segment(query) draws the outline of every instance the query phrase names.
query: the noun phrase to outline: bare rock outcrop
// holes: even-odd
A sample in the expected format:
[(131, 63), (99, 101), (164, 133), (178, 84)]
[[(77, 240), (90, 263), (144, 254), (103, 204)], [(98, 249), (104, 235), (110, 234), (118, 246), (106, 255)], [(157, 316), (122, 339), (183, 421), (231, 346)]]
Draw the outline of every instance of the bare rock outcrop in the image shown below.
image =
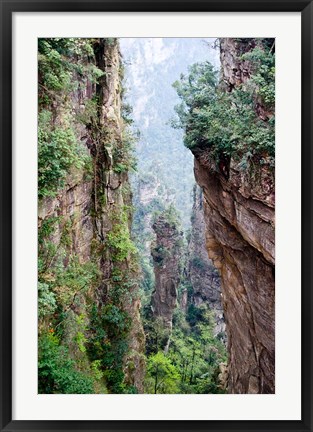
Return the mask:
[(172, 325), (173, 312), (177, 305), (177, 300), (178, 294), (177, 289), (180, 281), (181, 269), (181, 245), (183, 233), (180, 231), (176, 221), (171, 219), (170, 211), (164, 211), (153, 224), (153, 229), (156, 234), (156, 238), (154, 246), (151, 251), (154, 263), (155, 281), (155, 289), (152, 295), (152, 307), (154, 317), (161, 317), (166, 328), (171, 329)]

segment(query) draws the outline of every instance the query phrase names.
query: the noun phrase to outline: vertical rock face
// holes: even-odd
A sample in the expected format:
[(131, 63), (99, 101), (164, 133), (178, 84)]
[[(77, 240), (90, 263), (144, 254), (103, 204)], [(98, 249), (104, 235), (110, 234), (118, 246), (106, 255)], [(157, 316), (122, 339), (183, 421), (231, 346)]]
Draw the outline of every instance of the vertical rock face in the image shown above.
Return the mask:
[(210, 309), (214, 311), (215, 319), (215, 335), (225, 333), (225, 325), (221, 300), (221, 286), (219, 273), (208, 256), (208, 252), (206, 247), (205, 234), (204, 205), (204, 201), (203, 192), (201, 188), (195, 186), (194, 191), (194, 198), (192, 215), (191, 220), (191, 231), (190, 240), (188, 246), (188, 277), (192, 286), (192, 302), (196, 307), (203, 303), (208, 304)]
[[(99, 275), (97, 286), (82, 294), (76, 294), (80, 297), (79, 308), (71, 305), (73, 317), (83, 314), (86, 318), (84, 339), (91, 340), (93, 333), (89, 328), (91, 320), (87, 304), (92, 304), (100, 315), (107, 305), (128, 315), (130, 319), (130, 327), (127, 338), (128, 348), (124, 352), (122, 361), (126, 384), (135, 386), (139, 392), (143, 392), (143, 381), (145, 370), (143, 356), (145, 341), (139, 313), (140, 303), (137, 291), (138, 269), (131, 262), (127, 244), (130, 234), (131, 215), (130, 210), (131, 196), (127, 170), (121, 170), (124, 126), (121, 116), (121, 68), (118, 44), (116, 40), (99, 39), (94, 42), (95, 65), (103, 72), (97, 85), (88, 82), (71, 95), (73, 107), (77, 114), (86, 118), (85, 125), (77, 124), (77, 138), (89, 149), (91, 156), (91, 166), (88, 172), (81, 170), (73, 170), (68, 176), (65, 187), (53, 198), (44, 198), (39, 204), (39, 228), (50, 218), (56, 218), (57, 222), (49, 239), (59, 247), (65, 247), (64, 265), (67, 266), (69, 257), (73, 255), (77, 256), (81, 264), (91, 261), (97, 264)], [(89, 113), (86, 106), (93, 97), (97, 100), (97, 108)], [(107, 334), (111, 344), (116, 343), (115, 338), (120, 336)], [(122, 288), (127, 286), (127, 292), (121, 293)], [(67, 239), (66, 243), (62, 242), (66, 234)], [(123, 242), (127, 243), (123, 252)], [(71, 353), (75, 359), (75, 349)], [(103, 345), (109, 342), (102, 339)]]
[(153, 224), (153, 229), (156, 234), (155, 246), (152, 250), (152, 255), (154, 263), (155, 281), (155, 290), (152, 296), (152, 305), (154, 317), (162, 317), (165, 326), (171, 330), (172, 324), (173, 312), (177, 304), (177, 290), (180, 280), (181, 269), (180, 269), (182, 233), (178, 229), (176, 222), (169, 220), (166, 212), (163, 212)]
[[(274, 393), (274, 302), (275, 290), (273, 250), (274, 236), (273, 224), (274, 218), (274, 210), (266, 204), (254, 201), (256, 198), (245, 199), (232, 182), (232, 173), (236, 174), (232, 169), (230, 179), (227, 183), (219, 175), (211, 173), (196, 160), (195, 169), (197, 181), (203, 187), (205, 199), (206, 242), (210, 257), (221, 273), (223, 301), (228, 340), (229, 360), (229, 374), (228, 389), (234, 393)], [(256, 213), (256, 203), (260, 211)], [(271, 212), (273, 219), (267, 218)], [(264, 212), (268, 216), (264, 220)]]
[[(209, 256), (220, 271), (222, 288), (222, 299), (226, 323), (229, 356), (228, 375), (228, 389), (230, 393), (275, 393), (275, 329), (274, 324), (275, 286), (275, 260), (274, 256), (275, 234), (275, 184), (273, 171), (265, 166), (255, 165), (244, 172), (231, 160), (228, 179), (211, 166), (205, 151), (195, 153), (195, 172), (196, 180), (203, 190), (204, 198), (204, 214), (206, 229), (206, 243)], [(240, 61), (241, 45), (233, 39), (221, 39), (221, 55), (222, 77), (229, 90), (249, 78), (249, 65)]]
[(226, 85), (228, 91), (231, 91), (235, 86), (247, 81), (250, 77), (251, 73), (251, 66), (250, 62), (240, 59), (240, 55), (245, 53), (254, 48), (256, 44), (254, 39), (249, 38), (245, 40), (245, 43), (236, 42), (233, 38), (221, 38), (220, 41), (220, 58), (223, 69), (222, 73), (223, 73), (224, 82)]

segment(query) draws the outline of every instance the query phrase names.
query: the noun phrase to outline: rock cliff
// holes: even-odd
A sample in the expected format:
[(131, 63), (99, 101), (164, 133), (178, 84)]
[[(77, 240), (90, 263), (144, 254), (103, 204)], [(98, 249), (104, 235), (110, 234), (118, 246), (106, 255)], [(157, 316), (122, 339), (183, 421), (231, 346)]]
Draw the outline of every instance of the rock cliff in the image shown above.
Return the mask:
[(152, 295), (152, 305), (154, 317), (161, 317), (165, 326), (171, 330), (172, 324), (173, 312), (176, 307), (178, 294), (177, 289), (181, 279), (181, 275), (182, 239), (183, 233), (179, 229), (177, 221), (173, 218), (170, 209), (160, 214), (152, 226), (156, 234), (156, 239), (151, 252), (154, 261), (155, 283), (155, 289)]
[[(121, 372), (120, 385), (133, 386), (138, 392), (142, 392), (145, 367), (143, 356), (145, 341), (139, 313), (140, 302), (137, 290), (139, 270), (134, 257), (134, 248), (130, 240), (131, 205), (131, 195), (127, 168), (124, 161), (128, 156), (125, 141), (125, 125), (122, 117), (121, 82), (122, 68), (117, 40), (108, 39), (93, 39), (93, 64), (102, 72), (98, 82), (82, 81), (78, 73), (77, 79), (79, 83), (78, 89), (70, 94), (72, 110), (77, 138), (83, 148), (88, 148), (91, 158), (88, 168), (71, 170), (66, 177), (65, 186), (52, 197), (42, 199), (39, 203), (39, 232), (47, 221), (54, 221), (53, 227), (45, 241), (45, 249), (48, 241), (62, 251), (64, 273), (73, 257), (77, 257), (79, 265), (94, 263), (97, 275), (96, 281), (76, 292), (71, 303), (66, 305), (60, 300), (59, 308), (61, 308), (71, 334), (62, 341), (68, 345), (73, 359), (86, 363), (92, 362), (93, 368), (99, 365), (107, 386), (113, 392), (124, 392), (112, 385), (119, 379), (109, 376), (110, 365)], [(105, 354), (114, 356), (104, 364), (103, 358)], [(52, 278), (57, 271), (52, 265), (50, 271)]]
[[(211, 163), (207, 150), (195, 150), (195, 177), (203, 192), (204, 217), (206, 228), (206, 243), (209, 256), (220, 273), (221, 277), (222, 300), (226, 323), (229, 356), (228, 373), (228, 392), (233, 393), (275, 393), (275, 388), (275, 279), (275, 185), (273, 169), (265, 165), (251, 163), (246, 170), (242, 170), (239, 164), (231, 160), (227, 177)], [(249, 50), (249, 46), (235, 39), (221, 39), (221, 80), (228, 91), (250, 78), (250, 66), (248, 62), (241, 62), (242, 49)], [(259, 106), (259, 115), (262, 116), (266, 110)]]
[(190, 240), (188, 246), (188, 279), (192, 286), (192, 296), (191, 301), (196, 307), (204, 303), (208, 305), (210, 309), (214, 311), (215, 321), (215, 327), (214, 334), (223, 337), (225, 330), (225, 325), (221, 300), (221, 296), (220, 277), (218, 271), (214, 266), (211, 259), (208, 256), (208, 252), (206, 246), (205, 236), (204, 201), (203, 192), (201, 188), (195, 185), (193, 193), (193, 207), (191, 219), (191, 229)]

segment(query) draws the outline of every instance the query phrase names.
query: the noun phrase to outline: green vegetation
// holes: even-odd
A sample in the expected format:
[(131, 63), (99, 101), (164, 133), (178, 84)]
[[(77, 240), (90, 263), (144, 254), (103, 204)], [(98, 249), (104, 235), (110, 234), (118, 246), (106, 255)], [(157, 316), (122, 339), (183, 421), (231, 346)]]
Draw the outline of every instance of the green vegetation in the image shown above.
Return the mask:
[(64, 266), (65, 249), (56, 247), (46, 235), (51, 233), (51, 226), (57, 222), (50, 220), (50, 229), (47, 229), (48, 223), (44, 224), (40, 233), (39, 263), (38, 300), (39, 335), (38, 367), (39, 381), (38, 393), (94, 393), (101, 383), (100, 377), (95, 372), (94, 367), (86, 360), (86, 334), (88, 319), (84, 314), (78, 312), (85, 309), (85, 302), (89, 291), (98, 284), (99, 273), (96, 264), (92, 262), (81, 264), (77, 255), (70, 255), (68, 264)]
[(109, 256), (112, 268), (109, 277), (105, 282), (107, 286), (105, 304), (91, 306), (90, 315), (89, 336), (86, 346), (89, 359), (93, 362), (97, 362), (99, 371), (101, 372), (107, 388), (110, 393), (136, 393), (137, 389), (133, 385), (125, 385), (124, 358), (129, 349), (129, 334), (131, 327), (131, 317), (126, 308), (131, 302), (133, 296), (137, 297), (137, 280), (138, 276), (137, 251), (131, 240), (128, 224), (129, 214), (131, 208), (127, 206), (117, 206), (111, 213), (111, 219), (112, 227), (106, 238), (104, 255)]
[[(173, 329), (171, 336), (160, 319), (150, 320), (149, 326), (145, 326), (147, 337), (147, 345), (146, 349), (148, 358), (147, 364), (146, 393), (161, 393), (165, 394), (176, 393), (190, 394), (195, 393), (224, 393), (223, 389), (220, 388), (217, 377), (219, 370), (219, 364), (226, 361), (226, 348), (220, 340), (213, 335), (214, 314), (204, 305), (197, 307), (191, 304), (186, 315), (178, 308), (174, 312)], [(170, 337), (168, 352), (164, 353), (164, 348), (168, 341)]]
[(190, 258), (190, 264), (194, 267), (200, 272), (207, 269), (207, 263), (200, 257), (195, 255), (191, 257)]
[[(187, 291), (187, 313), (183, 312), (178, 305), (174, 311), (173, 324), (172, 330), (164, 323), (162, 317), (155, 317), (151, 308), (147, 307), (143, 309), (143, 320), (146, 338), (147, 371), (145, 385), (145, 392), (150, 393), (161, 393), (165, 394), (178, 393), (188, 394), (193, 393), (219, 393), (223, 392), (218, 383), (219, 365), (226, 360), (226, 350), (224, 345), (214, 333), (214, 314), (206, 305), (196, 306), (192, 303), (192, 288), (186, 266), (188, 265), (187, 260), (186, 245), (182, 238), (181, 224), (177, 210), (172, 206), (155, 215), (153, 229), (157, 235), (157, 243), (152, 243), (151, 252), (153, 258), (155, 271), (159, 271), (159, 267), (168, 266), (171, 258), (176, 256), (177, 277), (180, 281), (177, 290), (180, 296)], [(189, 258), (195, 261), (200, 271), (204, 264), (199, 257), (193, 256)]]
[(134, 156), (134, 147), (137, 140), (136, 136), (132, 132), (126, 128), (123, 132), (121, 141), (116, 143), (116, 144), (113, 148), (113, 170), (117, 173), (125, 173), (131, 171), (135, 171), (137, 166), (137, 162)]
[(55, 311), (57, 307), (56, 298), (54, 292), (50, 289), (49, 284), (41, 282), (38, 282), (38, 315), (39, 319), (43, 318), (46, 316), (52, 315)]
[[(95, 249), (90, 261), (81, 264), (77, 255), (69, 253), (68, 249), (71, 245), (61, 235), (62, 242), (57, 246), (50, 239), (59, 223), (66, 232), (68, 225), (62, 218), (52, 218), (45, 220), (39, 232), (39, 296), (38, 300), (39, 322), (39, 393), (133, 393), (137, 391), (135, 387), (125, 384), (124, 358), (129, 349), (128, 342), (131, 320), (129, 313), (125, 309), (137, 290), (136, 271), (136, 251), (130, 239), (127, 223), (129, 207), (115, 209), (112, 215), (112, 229), (108, 235), (109, 239), (105, 246)], [(108, 252), (113, 266), (110, 276), (105, 282), (109, 287), (104, 304), (94, 302), (94, 292), (101, 282), (98, 259)], [(123, 267), (128, 258), (131, 262), (130, 267)]]
[(147, 393), (152, 393), (156, 394), (159, 393), (168, 394), (179, 393), (179, 387), (178, 385), (180, 376), (177, 370), (170, 360), (160, 351), (155, 354), (149, 357), (148, 362), (147, 370), (148, 374), (147, 387)]
[(92, 60), (94, 57), (94, 51), (93, 46), (95, 39), (75, 38), (38, 38), (38, 64), (39, 86), (39, 104), (51, 107), (54, 101), (63, 103), (70, 92), (76, 90), (80, 87), (82, 82), (89, 80), (95, 84), (101, 76), (105, 73), (97, 68)]
[(122, 261), (129, 257), (131, 254), (136, 252), (136, 248), (130, 238), (130, 234), (128, 222), (128, 215), (129, 209), (126, 205), (125, 207), (114, 211), (112, 217), (113, 222), (114, 220), (113, 226), (110, 232), (108, 233), (106, 243), (110, 249), (113, 262), (114, 261)]
[(113, 393), (127, 393), (131, 390), (124, 383), (123, 360), (128, 349), (127, 338), (130, 327), (130, 318), (128, 314), (119, 307), (109, 303), (99, 309), (97, 306), (93, 305), (91, 311), (90, 331), (91, 335), (87, 343), (87, 350), (89, 358), (93, 363), (97, 361), (98, 368), (105, 380), (108, 389)]
[[(69, 253), (68, 248), (72, 245), (61, 234), (61, 241), (58, 247), (51, 240), (57, 225), (61, 225), (66, 233), (70, 226), (61, 218), (51, 218), (44, 221), (39, 232), (39, 304), (39, 393), (133, 393), (137, 391), (135, 386), (125, 385), (124, 358), (129, 349), (128, 341), (131, 324), (131, 318), (125, 308), (131, 302), (132, 296), (136, 296), (137, 278), (136, 250), (131, 241), (128, 226), (128, 217), (129, 207), (125, 206), (116, 208), (112, 213), (112, 228), (108, 235), (104, 250), (101, 244), (96, 247), (90, 261), (81, 264), (77, 255)], [(94, 292), (101, 282), (98, 260), (108, 253), (113, 266), (109, 277), (105, 282), (109, 288), (106, 295), (105, 304), (96, 304), (93, 299)], [(126, 260), (130, 260), (130, 266), (124, 267)]]
[[(131, 220), (130, 191), (127, 181), (127, 172), (136, 165), (132, 155), (134, 140), (124, 124), (116, 124), (109, 119), (103, 124), (101, 107), (106, 74), (95, 65), (100, 64), (104, 70), (105, 64), (101, 63), (106, 50), (106, 62), (117, 46), (117, 39), (39, 39), (38, 48), (39, 98), (38, 135), (38, 195), (42, 209), (47, 210), (46, 197), (59, 197), (62, 206), (53, 208), (53, 215), (40, 220), (38, 234), (38, 307), (39, 329), (39, 393), (136, 393), (137, 389), (133, 385), (125, 383), (125, 355), (129, 353), (129, 335), (132, 323), (129, 310), (134, 297), (138, 299), (137, 288), (138, 270), (136, 250), (131, 240), (129, 225)], [(79, 183), (87, 182), (92, 192), (86, 204), (73, 211), (61, 189), (69, 185), (67, 192), (72, 193), (73, 180)], [(120, 204), (107, 204), (108, 191), (107, 180), (113, 176), (118, 186), (112, 187), (114, 197)], [(88, 243), (81, 244), (80, 230), (86, 230), (84, 222), (88, 224), (88, 235), (92, 234), (89, 254)], [(127, 117), (129, 108), (124, 107), (123, 117)]]
[[(275, 126), (273, 113), (275, 98), (275, 55), (268, 46), (260, 41), (254, 49), (242, 55), (242, 59), (251, 62), (252, 72), (251, 77), (247, 82), (235, 87), (230, 92), (225, 92), (218, 82), (217, 73), (209, 62), (198, 63), (190, 67), (188, 76), (182, 75), (180, 80), (175, 82), (174, 86), (183, 102), (175, 108), (179, 118), (173, 125), (185, 130), (184, 142), (186, 146), (194, 151), (199, 150), (208, 150), (212, 159), (220, 169), (226, 168), (226, 173), (230, 158), (240, 162), (244, 170), (251, 160), (273, 164), (275, 153)], [(260, 114), (260, 107), (264, 107), (262, 116)]]
[[(39, 109), (38, 122), (38, 194), (39, 198), (56, 195), (58, 189), (63, 187), (66, 179), (72, 168), (82, 169), (85, 165), (90, 164), (90, 157), (87, 150), (79, 143), (76, 124), (79, 119), (79, 113), (73, 112), (71, 99), (74, 91), (79, 94), (87, 83), (95, 83), (104, 74), (90, 60), (94, 57), (92, 39), (55, 38), (53, 39), (38, 39), (38, 46)], [(90, 112), (90, 105), (85, 113)]]
[(94, 392), (94, 378), (86, 373), (81, 372), (76, 369), (74, 360), (70, 356), (67, 348), (61, 345), (58, 337), (50, 333), (39, 338), (39, 356), (38, 371), (39, 385), (38, 392), (46, 394), (52, 393), (69, 394), (77, 394), (75, 393), (88, 394)]

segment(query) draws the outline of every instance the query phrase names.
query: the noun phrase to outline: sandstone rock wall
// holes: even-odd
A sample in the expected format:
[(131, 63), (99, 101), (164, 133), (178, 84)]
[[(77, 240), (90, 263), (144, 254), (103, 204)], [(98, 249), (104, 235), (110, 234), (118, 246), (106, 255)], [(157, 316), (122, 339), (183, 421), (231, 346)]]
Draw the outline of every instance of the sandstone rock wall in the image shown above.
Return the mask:
[[(204, 193), (204, 215), (206, 227), (206, 243), (209, 256), (221, 273), (222, 301), (225, 315), (228, 343), (229, 360), (228, 369), (228, 392), (233, 393), (275, 393), (275, 216), (275, 183), (273, 171), (265, 166), (252, 165), (244, 172), (231, 160), (229, 178), (218, 173), (210, 163), (208, 155), (204, 151), (195, 154), (195, 176)], [(249, 78), (249, 65), (240, 61), (241, 46), (235, 39), (221, 39), (221, 50), (222, 82), (226, 83), (228, 90)]]
[[(92, 166), (88, 172), (76, 169), (69, 173), (65, 187), (59, 191), (56, 197), (43, 199), (39, 204), (38, 213), (39, 219), (38, 224), (39, 228), (45, 220), (56, 217), (58, 221), (50, 238), (56, 245), (60, 245), (65, 234), (67, 238), (64, 264), (66, 265), (71, 254), (78, 256), (81, 263), (85, 263), (92, 259), (96, 261), (101, 275), (98, 287), (88, 294), (99, 308), (107, 302), (114, 284), (112, 277), (113, 270), (119, 267), (120, 272), (129, 272), (135, 282), (138, 277), (136, 268), (131, 269), (127, 261), (119, 263), (113, 262), (108, 246), (108, 235), (121, 220), (123, 212), (126, 212), (128, 220), (128, 230), (130, 230), (131, 213), (128, 208), (131, 203), (131, 195), (127, 172), (120, 172), (114, 169), (114, 154), (122, 145), (123, 121), (121, 117), (121, 92), (120, 57), (118, 43), (101, 39), (95, 44), (96, 66), (104, 72), (97, 85), (87, 83), (86, 87), (80, 86), (79, 90), (71, 95), (73, 108), (79, 114), (83, 114), (88, 100), (94, 96), (98, 97), (100, 109), (85, 127), (77, 124), (77, 137), (83, 146), (87, 146), (92, 157)], [(145, 340), (140, 317), (140, 300), (134, 283), (125, 299), (121, 299), (121, 308), (128, 312), (131, 318), (131, 327), (128, 339), (129, 346), (124, 359), (124, 372), (126, 376), (126, 383), (135, 385), (139, 392), (143, 392), (143, 382), (145, 371), (145, 364), (142, 354), (144, 352)], [(87, 314), (86, 310), (81, 309), (73, 312)]]
[(180, 262), (182, 253), (180, 244), (183, 234), (178, 228), (176, 224), (168, 220), (165, 213), (162, 213), (153, 224), (153, 228), (156, 234), (156, 238), (154, 246), (152, 250), (152, 255), (154, 263), (155, 281), (155, 289), (152, 295), (152, 305), (154, 317), (162, 317), (165, 326), (169, 329), (172, 329), (172, 320), (175, 307), (176, 309), (178, 293), (177, 291), (180, 280), (181, 274)]
[(190, 240), (188, 246), (188, 277), (192, 286), (192, 295), (191, 302), (196, 306), (206, 303), (214, 313), (215, 319), (215, 335), (220, 334), (222, 336), (225, 332), (225, 325), (221, 300), (221, 286), (220, 277), (218, 271), (214, 266), (211, 259), (209, 258), (206, 246), (205, 235), (204, 200), (203, 191), (199, 186), (195, 186), (194, 191), (194, 197), (192, 214), (191, 219), (191, 229)]

